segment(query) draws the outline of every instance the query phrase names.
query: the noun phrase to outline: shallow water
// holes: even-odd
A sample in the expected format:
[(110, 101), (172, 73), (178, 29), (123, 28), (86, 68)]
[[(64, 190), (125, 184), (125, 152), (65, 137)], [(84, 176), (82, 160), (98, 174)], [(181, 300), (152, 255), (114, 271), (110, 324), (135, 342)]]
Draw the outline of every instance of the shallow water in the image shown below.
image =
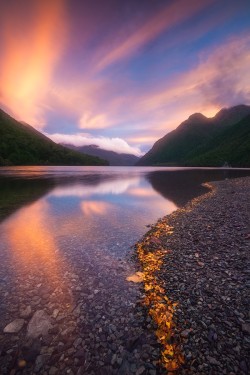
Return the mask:
[[(130, 261), (131, 247), (147, 230), (146, 225), (152, 224), (159, 218), (170, 213), (196, 196), (205, 193), (206, 189), (201, 186), (202, 182), (249, 175), (250, 170), (211, 169), (108, 167), (13, 167), (0, 169), (0, 287), (3, 297), (0, 309), (1, 317), (0, 330), (10, 321), (19, 317), (21, 309), (31, 306), (33, 312), (40, 309), (45, 309), (51, 314), (56, 315), (55, 310), (59, 311), (56, 321), (61, 331), (70, 325), (75, 328), (73, 337), (83, 339), (81, 345), (88, 354), (87, 362), (92, 363), (94, 374), (101, 365), (98, 361), (111, 353), (118, 353), (135, 329), (135, 319), (133, 309), (140, 295), (139, 287), (126, 281), (126, 277), (134, 272), (136, 266)], [(24, 328), (18, 339), (25, 336)], [(115, 329), (107, 328), (113, 324)], [(112, 339), (107, 342), (107, 336)]]

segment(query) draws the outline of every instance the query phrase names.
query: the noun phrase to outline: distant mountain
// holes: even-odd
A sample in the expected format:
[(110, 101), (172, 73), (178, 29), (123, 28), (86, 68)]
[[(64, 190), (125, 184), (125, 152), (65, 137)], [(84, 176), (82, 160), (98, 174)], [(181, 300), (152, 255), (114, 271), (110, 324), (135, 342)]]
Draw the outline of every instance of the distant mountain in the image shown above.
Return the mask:
[(17, 121), (2, 110), (0, 108), (0, 166), (3, 165), (107, 165), (107, 162), (97, 157), (89, 156), (67, 148), (57, 144), (41, 133), (29, 125)]
[(250, 106), (242, 105), (220, 110), (213, 118), (208, 118), (201, 114), (197, 113), (192, 115), (175, 129), (156, 142), (150, 151), (143, 156), (136, 165), (152, 165), (199, 166), (222, 166), (226, 162), (232, 166), (246, 167), (250, 165)]
[(96, 156), (97, 156), (108, 161), (110, 166), (131, 166), (135, 165), (138, 161), (139, 157), (136, 156), (131, 154), (122, 153), (120, 154), (113, 151), (102, 149), (99, 146), (95, 145), (90, 145), (77, 147), (72, 145), (66, 144), (63, 145), (67, 147), (89, 155)]

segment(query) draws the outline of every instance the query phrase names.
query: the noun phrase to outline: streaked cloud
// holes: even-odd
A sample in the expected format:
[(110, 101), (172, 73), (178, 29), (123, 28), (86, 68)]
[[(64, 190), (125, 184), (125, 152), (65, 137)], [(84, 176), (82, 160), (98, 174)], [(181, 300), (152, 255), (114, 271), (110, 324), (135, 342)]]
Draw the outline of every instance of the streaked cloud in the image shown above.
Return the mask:
[(129, 35), (123, 40), (118, 40), (117, 45), (108, 51), (105, 51), (104, 57), (100, 59), (96, 66), (97, 69), (103, 69), (112, 64), (118, 61), (126, 59), (137, 53), (144, 45), (155, 39), (158, 35), (167, 30), (191, 17), (193, 14), (197, 13), (202, 9), (215, 0), (206, 0), (202, 1), (196, 0), (176, 0), (176, 1), (168, 3), (166, 7), (162, 9), (155, 15), (142, 25), (139, 26), (137, 30)]

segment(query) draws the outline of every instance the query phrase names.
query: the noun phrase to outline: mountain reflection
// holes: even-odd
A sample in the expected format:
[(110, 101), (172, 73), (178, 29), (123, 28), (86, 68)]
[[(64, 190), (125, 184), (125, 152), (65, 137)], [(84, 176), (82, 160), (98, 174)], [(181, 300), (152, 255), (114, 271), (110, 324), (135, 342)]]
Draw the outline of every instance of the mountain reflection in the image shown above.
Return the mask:
[(194, 198), (207, 192), (209, 190), (201, 185), (204, 183), (210, 181), (219, 181), (228, 178), (232, 178), (248, 176), (250, 172), (249, 170), (220, 169), (219, 169), (179, 169), (181, 170), (154, 171), (147, 174), (146, 178), (150, 183), (156, 192), (160, 193), (165, 198), (173, 202), (177, 207), (181, 207)]
[(53, 180), (45, 179), (29, 179), (15, 178), (4, 176), (0, 176), (0, 221), (1, 221), (17, 209), (25, 205), (29, 204), (33, 202), (47, 193), (52, 189), (54, 185)]

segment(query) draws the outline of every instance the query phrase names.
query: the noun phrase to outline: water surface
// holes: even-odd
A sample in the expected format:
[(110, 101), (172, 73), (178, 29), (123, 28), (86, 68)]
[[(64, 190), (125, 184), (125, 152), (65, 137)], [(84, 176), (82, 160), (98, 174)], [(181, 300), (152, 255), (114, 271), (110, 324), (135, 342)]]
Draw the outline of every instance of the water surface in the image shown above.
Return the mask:
[[(141, 333), (138, 317), (134, 316), (134, 307), (140, 296), (140, 290), (137, 286), (126, 281), (126, 277), (135, 271), (137, 266), (130, 261), (131, 247), (147, 230), (146, 226), (153, 223), (159, 218), (171, 212), (196, 196), (205, 193), (206, 189), (201, 186), (202, 182), (249, 175), (250, 170), (218, 169), (210, 169), (111, 167), (14, 167), (0, 169), (0, 286), (3, 297), (0, 308), (1, 316), (0, 330), (12, 320), (20, 317), (20, 311), (30, 305), (33, 312), (40, 309), (45, 309), (59, 326), (60, 334), (71, 327), (66, 336), (71, 345), (77, 338), (82, 340), (75, 349), (83, 348), (86, 353), (86, 362), (89, 373), (98, 373), (100, 367), (105, 366), (114, 354), (121, 357), (129, 351), (126, 347), (130, 337)], [(17, 338), (18, 342), (25, 339), (25, 327)], [(66, 345), (61, 336), (52, 338), (57, 343), (61, 341)], [(77, 366), (72, 358), (71, 366)], [(6, 340), (5, 335), (0, 340)]]

